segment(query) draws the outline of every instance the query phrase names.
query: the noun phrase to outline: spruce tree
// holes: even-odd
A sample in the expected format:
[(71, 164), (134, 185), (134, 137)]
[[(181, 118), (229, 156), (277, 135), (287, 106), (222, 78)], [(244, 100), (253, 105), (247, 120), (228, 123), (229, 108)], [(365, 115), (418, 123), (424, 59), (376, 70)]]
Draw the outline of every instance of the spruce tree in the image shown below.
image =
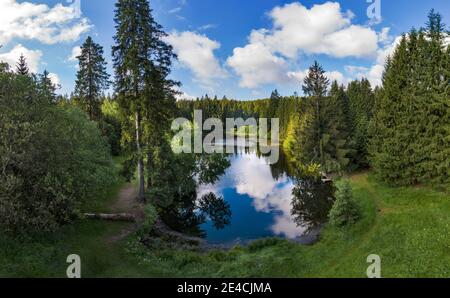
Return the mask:
[(324, 101), (330, 81), (325, 76), (325, 72), (316, 60), (313, 65), (309, 69), (308, 75), (304, 80), (302, 89), (305, 95), (309, 97), (306, 110), (306, 113), (312, 113), (308, 117), (312, 119), (309, 122), (311, 126), (307, 131), (309, 133), (314, 132), (313, 135), (307, 135), (307, 142), (313, 142), (309, 145), (304, 144), (303, 146), (313, 148), (312, 152), (308, 154), (311, 160), (324, 164), (323, 140), (324, 126), (324, 122), (322, 116), (323, 101)]
[(338, 85), (337, 81), (333, 81), (328, 98), (324, 101), (324, 105), (322, 111), (322, 117), (324, 124), (324, 131), (321, 139), (322, 139), (324, 159), (324, 166), (327, 172), (341, 172), (347, 170), (350, 164), (350, 160), (349, 157), (351, 153), (349, 139), (350, 134), (348, 124), (348, 100), (343, 86)]
[(106, 70), (106, 66), (107, 64), (103, 56), (103, 49), (100, 45), (95, 43), (90, 36), (89, 36), (81, 47), (81, 53), (77, 58), (79, 61), (79, 68), (77, 74), (75, 89), (75, 94), (81, 102), (82, 107), (88, 114), (91, 120), (99, 120), (100, 115), (101, 113), (100, 108), (103, 91), (109, 87), (109, 76)]
[[(164, 135), (170, 127), (168, 125), (175, 106), (175, 101), (173, 88), (177, 83), (167, 78), (170, 73), (172, 60), (175, 56), (171, 46), (162, 41), (166, 35), (161, 26), (153, 19), (151, 10), (147, 0), (120, 0), (116, 3), (115, 18), (116, 27), (115, 44), (112, 49), (113, 60), (115, 72), (115, 88), (119, 105), (125, 120), (124, 127), (128, 128), (129, 133), (125, 135), (126, 140), (134, 141), (133, 159), (137, 161), (139, 188), (138, 197), (139, 201), (145, 201), (144, 157), (147, 155), (149, 169), (153, 162), (152, 147), (160, 145), (164, 140)], [(148, 180), (148, 186), (152, 185), (151, 179)]]
[(21, 55), (18, 62), (16, 66), (16, 73), (20, 75), (27, 75), (29, 74), (29, 70), (28, 66), (26, 62), (26, 58), (25, 58), (22, 53)]
[(450, 156), (450, 127), (448, 59), (449, 52), (444, 43), (445, 32), (440, 15), (431, 10), (427, 27), (418, 31), (412, 29), (408, 36), (404, 35), (394, 54), (388, 61), (383, 79), (383, 88), (377, 101), (374, 122), (372, 128), (371, 153), (371, 159), (375, 172), (381, 179), (393, 184), (412, 184), (421, 183), (448, 184), (449, 180)]
[(373, 112), (375, 101), (375, 96), (372, 90), (370, 83), (367, 79), (363, 78), (363, 79), (350, 82), (347, 89), (348, 105), (348, 124), (351, 131), (351, 143), (353, 151), (352, 164), (352, 168), (354, 169), (362, 167), (366, 167), (369, 165), (368, 158), (368, 144), (369, 138), (368, 131), (370, 122), (373, 116)]
[(44, 72), (38, 76), (37, 83), (37, 88), (39, 95), (40, 93), (41, 98), (54, 102), (56, 101), (56, 87), (53, 83), (49, 75), (50, 75), (48, 71), (44, 69)]

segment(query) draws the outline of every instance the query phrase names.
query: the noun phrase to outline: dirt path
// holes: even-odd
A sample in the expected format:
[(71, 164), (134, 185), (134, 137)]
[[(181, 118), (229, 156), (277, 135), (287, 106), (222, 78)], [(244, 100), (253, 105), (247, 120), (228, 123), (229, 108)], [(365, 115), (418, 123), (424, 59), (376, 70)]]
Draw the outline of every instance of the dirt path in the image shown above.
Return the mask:
[(137, 190), (135, 186), (129, 183), (122, 188), (118, 194), (117, 199), (114, 203), (110, 208), (112, 213), (127, 213), (132, 214), (138, 219), (136, 223), (131, 223), (126, 226), (119, 234), (108, 237), (107, 241), (112, 243), (117, 242), (123, 239), (137, 230), (141, 221), (144, 217), (142, 205), (137, 202)]

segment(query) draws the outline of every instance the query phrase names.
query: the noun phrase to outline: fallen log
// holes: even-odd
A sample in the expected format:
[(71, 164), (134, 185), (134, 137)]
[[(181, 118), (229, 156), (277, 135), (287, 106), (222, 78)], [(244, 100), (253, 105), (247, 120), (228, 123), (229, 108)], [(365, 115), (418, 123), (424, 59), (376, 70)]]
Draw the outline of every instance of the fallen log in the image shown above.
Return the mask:
[(100, 220), (115, 221), (135, 222), (136, 222), (136, 217), (132, 214), (125, 213), (115, 214), (101, 214), (89, 213), (85, 213), (84, 216), (85, 218), (90, 219)]
[(152, 231), (154, 235), (161, 237), (167, 237), (177, 241), (185, 242), (186, 243), (198, 245), (198, 244), (202, 244), (206, 241), (203, 238), (192, 236), (178, 232), (177, 232), (173, 230), (165, 224), (162, 220), (158, 218), (155, 223)]

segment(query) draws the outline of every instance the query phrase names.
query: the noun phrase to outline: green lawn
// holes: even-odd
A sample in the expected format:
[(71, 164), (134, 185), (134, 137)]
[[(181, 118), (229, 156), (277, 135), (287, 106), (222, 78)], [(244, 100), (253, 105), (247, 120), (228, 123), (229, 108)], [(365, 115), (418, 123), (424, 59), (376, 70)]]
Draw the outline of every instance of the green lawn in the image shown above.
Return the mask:
[[(126, 224), (113, 223), (82, 220), (55, 233), (35, 240), (0, 239), (0, 276), (42, 276), (46, 277), (65, 276), (67, 255), (75, 253), (81, 255), (82, 265), (82, 273), (84, 277), (164, 277), (168, 276), (179, 277), (364, 277), (368, 265), (365, 260), (369, 254), (378, 254), (382, 258), (382, 277), (450, 277), (450, 195), (427, 188), (390, 188), (377, 183), (366, 174), (359, 174), (351, 177), (355, 195), (363, 211), (363, 219), (351, 228), (342, 229), (326, 228), (319, 243), (312, 246), (302, 246), (286, 241), (271, 239), (258, 241), (246, 248), (238, 247), (228, 252), (216, 251), (200, 253), (169, 249), (158, 249), (150, 250), (142, 247), (132, 236), (118, 243), (112, 243), (108, 239), (124, 228)], [(113, 200), (103, 200), (103, 208), (107, 209), (107, 204)], [(95, 208), (102, 209), (102, 203)]]

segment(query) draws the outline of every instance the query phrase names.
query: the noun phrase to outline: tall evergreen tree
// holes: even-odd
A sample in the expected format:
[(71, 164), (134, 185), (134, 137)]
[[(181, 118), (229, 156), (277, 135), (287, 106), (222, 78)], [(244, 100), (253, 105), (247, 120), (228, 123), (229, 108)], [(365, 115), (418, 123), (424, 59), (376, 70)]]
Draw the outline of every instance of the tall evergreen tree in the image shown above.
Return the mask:
[(383, 89), (380, 96), (377, 100), (372, 134), (371, 149), (371, 159), (375, 172), (381, 179), (391, 183), (400, 184), (432, 183), (441, 184), (449, 183), (450, 177), (448, 170), (450, 166), (450, 124), (449, 91), (448, 48), (444, 43), (445, 32), (440, 15), (431, 10), (426, 28), (419, 31), (413, 29), (408, 35), (404, 35), (393, 56), (388, 61), (383, 79)]
[(354, 154), (352, 159), (353, 168), (364, 167), (368, 167), (368, 154), (367, 150), (369, 138), (368, 133), (369, 125), (372, 118), (375, 101), (375, 96), (372, 90), (370, 83), (367, 79), (363, 78), (362, 80), (357, 80), (350, 82), (347, 89), (348, 105), (349, 110), (348, 115), (348, 120), (349, 128), (351, 128), (351, 141)]
[(54, 102), (56, 101), (56, 90), (57, 88), (53, 83), (50, 77), (50, 73), (46, 70), (44, 70), (44, 72), (38, 76), (37, 83), (37, 89), (41, 97), (51, 101)]
[(324, 131), (321, 139), (323, 148), (324, 159), (324, 167), (329, 172), (341, 172), (349, 169), (351, 152), (349, 138), (350, 134), (348, 122), (348, 99), (343, 86), (338, 85), (337, 81), (333, 81), (328, 98), (324, 101), (324, 105), (322, 111), (322, 116), (324, 124)]
[(304, 80), (302, 90), (308, 96), (307, 113), (312, 113), (312, 121), (310, 121), (311, 128), (306, 131), (315, 133), (306, 137), (308, 137), (308, 142), (313, 142), (312, 146), (304, 146), (313, 148), (312, 152), (308, 154), (312, 160), (324, 164), (323, 139), (322, 139), (324, 131), (324, 122), (322, 116), (323, 112), (322, 109), (329, 84), (329, 79), (326, 78), (324, 69), (323, 69), (316, 60), (313, 65), (309, 69), (308, 75)]
[(302, 89), (306, 96), (320, 98), (326, 97), (327, 89), (330, 83), (329, 79), (326, 79), (325, 72), (320, 64), (316, 60), (313, 65), (309, 69), (308, 75), (304, 80)]
[[(162, 137), (169, 127), (169, 122), (175, 105), (175, 101), (173, 88), (177, 83), (166, 78), (170, 75), (171, 60), (175, 57), (171, 47), (162, 40), (166, 35), (161, 26), (153, 19), (151, 10), (147, 0), (119, 0), (116, 4), (115, 17), (116, 29), (115, 42), (112, 51), (115, 73), (115, 87), (120, 108), (125, 120), (124, 127), (133, 132), (125, 136), (128, 141), (134, 141), (134, 158), (137, 162), (139, 186), (138, 199), (145, 202), (144, 158), (147, 154), (148, 166), (151, 167), (153, 158), (151, 154), (153, 146), (158, 146), (160, 142), (165, 141)], [(149, 178), (148, 186), (153, 183)], [(133, 123), (129, 122), (128, 119), (133, 119)]]
[(92, 120), (98, 120), (101, 112), (100, 108), (103, 91), (109, 87), (109, 76), (106, 70), (106, 66), (107, 64), (103, 56), (103, 49), (100, 45), (95, 43), (91, 37), (89, 36), (81, 47), (81, 53), (77, 58), (79, 61), (79, 71), (78, 69), (75, 90), (75, 94), (81, 102), (83, 108)]
[(21, 55), (18, 62), (16, 66), (16, 70), (17, 74), (22, 75), (28, 75), (29, 73), (29, 69), (27, 64), (26, 59), (23, 55), (22, 53)]

